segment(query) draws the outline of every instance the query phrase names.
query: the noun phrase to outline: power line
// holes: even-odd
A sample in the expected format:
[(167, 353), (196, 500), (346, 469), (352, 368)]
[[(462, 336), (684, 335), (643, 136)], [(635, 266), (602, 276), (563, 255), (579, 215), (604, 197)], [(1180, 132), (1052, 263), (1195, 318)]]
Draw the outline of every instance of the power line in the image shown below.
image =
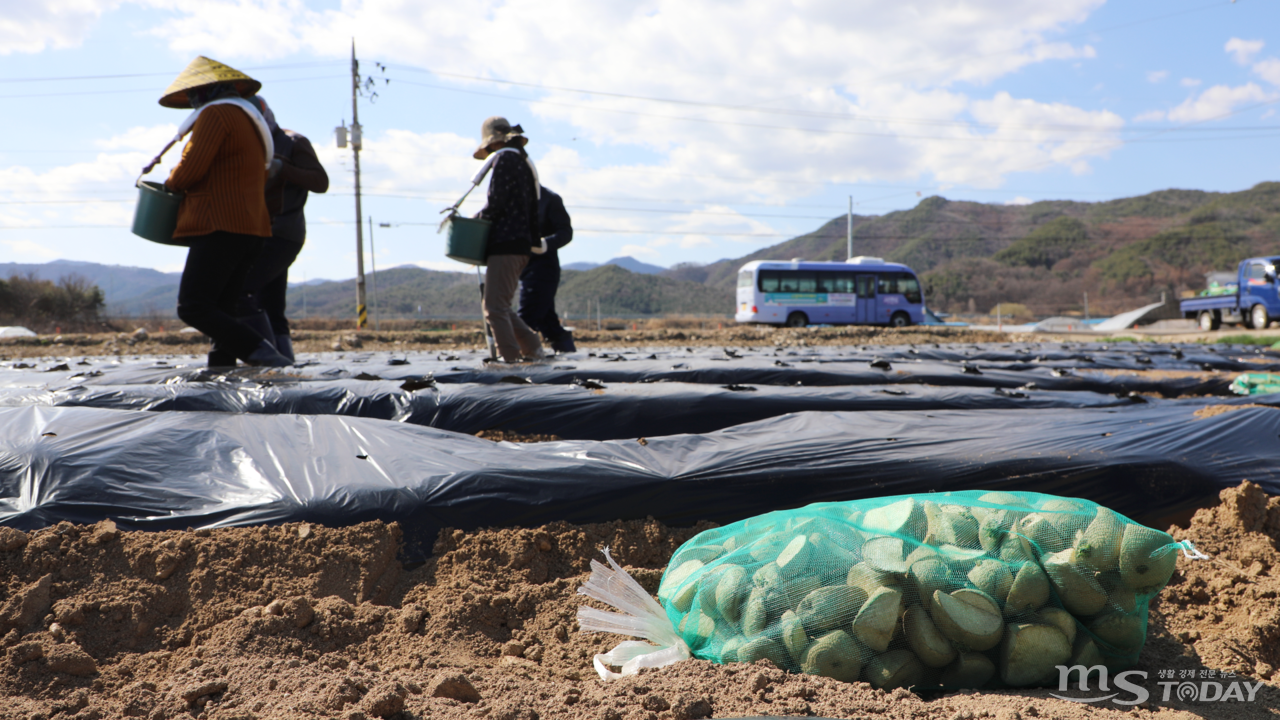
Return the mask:
[[(122, 79), (148, 77), (172, 77), (181, 72), (180, 68), (178, 71), (103, 75), (77, 76), (52, 76), (21, 78), (0, 78), (0, 83), (24, 83)], [(241, 68), (245, 72), (262, 70), (291, 69), (334, 65), (344, 61), (315, 61), (311, 62), (256, 66)]]
[[(85, 91), (74, 91), (51, 93), (16, 94), (0, 95), (0, 99), (60, 97), (129, 94), (146, 93), (154, 93), (158, 91), (154, 86), (146, 88)], [(344, 76), (325, 75), (327, 76), (314, 76), (299, 78), (270, 79), (271, 84), (280, 84), (318, 80), (323, 80), (340, 78)]]

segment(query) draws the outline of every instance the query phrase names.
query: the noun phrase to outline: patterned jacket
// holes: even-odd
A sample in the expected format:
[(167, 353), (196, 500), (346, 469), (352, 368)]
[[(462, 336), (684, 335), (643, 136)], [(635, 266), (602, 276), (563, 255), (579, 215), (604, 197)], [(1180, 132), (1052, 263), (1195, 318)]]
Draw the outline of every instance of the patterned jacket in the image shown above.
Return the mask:
[(233, 105), (214, 105), (205, 109), (195, 122), (180, 162), (172, 171), (166, 183), (168, 189), (186, 194), (180, 206), (174, 237), (200, 236), (222, 231), (265, 237), (271, 236), (271, 222), (264, 196), (266, 177), (264, 148), (255, 126), (243, 110)]

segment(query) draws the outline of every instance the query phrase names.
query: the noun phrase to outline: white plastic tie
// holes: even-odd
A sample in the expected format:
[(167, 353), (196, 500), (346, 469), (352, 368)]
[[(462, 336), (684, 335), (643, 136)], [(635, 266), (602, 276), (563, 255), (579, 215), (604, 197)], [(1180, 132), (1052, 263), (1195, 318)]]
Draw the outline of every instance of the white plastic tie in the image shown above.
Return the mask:
[(1184, 540), (1176, 544), (1186, 558), (1193, 560), (1207, 560), (1212, 558), (1198, 550), (1190, 540)]
[[(621, 643), (607, 653), (595, 655), (592, 662), (599, 676), (605, 681), (637, 674), (642, 668), (660, 668), (693, 657), (687, 645), (673, 627), (664, 609), (620, 566), (614, 561), (607, 547), (602, 551), (610, 566), (591, 560), (591, 577), (577, 592), (622, 611), (612, 612), (585, 606), (578, 608), (577, 618), (582, 632), (607, 632), (643, 638), (650, 642), (626, 641)], [(610, 670), (611, 666), (620, 667), (620, 673)]]

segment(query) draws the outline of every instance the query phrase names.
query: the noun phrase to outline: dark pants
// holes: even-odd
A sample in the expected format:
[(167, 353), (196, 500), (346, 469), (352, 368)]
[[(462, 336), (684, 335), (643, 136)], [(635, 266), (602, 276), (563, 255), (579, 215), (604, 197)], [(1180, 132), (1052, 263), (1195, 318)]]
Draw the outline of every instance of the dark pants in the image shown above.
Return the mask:
[(263, 243), (263, 238), (221, 231), (191, 238), (186, 262), (180, 283), (177, 312), (180, 319), (210, 337), (219, 349), (219, 353), (210, 355), (210, 364), (233, 365), (236, 358), (244, 360), (259, 346), (263, 338), (236, 320), (237, 309), (243, 298), (244, 283)]
[(245, 282), (246, 303), (238, 314), (244, 316), (265, 310), (275, 335), (288, 335), (290, 330), (285, 313), (289, 268), (301, 251), (304, 244), (273, 237), (266, 241)]
[(557, 260), (550, 258), (545, 259), (534, 256), (521, 276), (519, 317), (532, 329), (539, 333), (550, 343), (558, 342), (568, 332), (561, 324), (555, 311), (554, 302), (560, 279), (561, 270)]

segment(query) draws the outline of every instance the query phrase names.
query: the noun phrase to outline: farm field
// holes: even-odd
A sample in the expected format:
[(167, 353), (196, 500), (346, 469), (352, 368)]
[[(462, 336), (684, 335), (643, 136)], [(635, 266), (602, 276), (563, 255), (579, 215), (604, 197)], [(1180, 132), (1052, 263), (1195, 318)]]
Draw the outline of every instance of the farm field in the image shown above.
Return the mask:
[[(1280, 356), (1264, 346), (1050, 339), (956, 330), (837, 328), (775, 330), (734, 327), (582, 331), (578, 353), (540, 363), (485, 370), (476, 332), (317, 333), (300, 341), (301, 366), (277, 374), (245, 368), (222, 376), (203, 373), (199, 340), (176, 333), (63, 337), (61, 345), (6, 342), (0, 350), (0, 647), (0, 718), (584, 718), (653, 720), (764, 715), (897, 718), (1274, 717), (1280, 704), (1279, 644), (1280, 470), (1271, 468), (1280, 415), (1267, 397), (1233, 398), (1225, 387), (1237, 372), (1280, 370)], [(1194, 544), (1212, 560), (1181, 560), (1169, 586), (1155, 599), (1139, 664), (1152, 698), (1138, 707), (1054, 699), (1055, 688), (918, 694), (783, 672), (766, 661), (722, 665), (696, 659), (608, 683), (597, 678), (591, 659), (627, 638), (577, 631), (578, 590), (604, 547), (651, 593), (676, 549), (699, 531), (776, 508), (814, 501), (985, 487), (1089, 497)], [(1250, 703), (1160, 698), (1166, 672), (1257, 687)], [(690, 506), (680, 491), (696, 478), (707, 483)], [(388, 480), (412, 500), (389, 500)], [(343, 450), (348, 438), (361, 438), (360, 455)], [(429, 498), (448, 491), (447, 504), (437, 508)]]

